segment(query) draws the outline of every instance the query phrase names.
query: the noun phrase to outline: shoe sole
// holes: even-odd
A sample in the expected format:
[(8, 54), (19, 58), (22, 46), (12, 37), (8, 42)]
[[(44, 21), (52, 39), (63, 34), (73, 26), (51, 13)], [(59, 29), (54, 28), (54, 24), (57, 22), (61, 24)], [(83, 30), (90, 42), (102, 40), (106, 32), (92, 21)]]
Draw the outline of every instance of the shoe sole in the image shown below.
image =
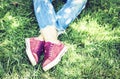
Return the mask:
[(33, 55), (32, 54), (30, 47), (30, 39), (28, 38), (25, 39), (26, 47), (26, 53), (32, 65), (35, 66), (37, 64), (35, 59)]
[(44, 69), (42, 70), (46, 71), (50, 69), (59, 63), (62, 57), (65, 53), (67, 51), (67, 47), (64, 47), (60, 53), (52, 62), (42, 68)]

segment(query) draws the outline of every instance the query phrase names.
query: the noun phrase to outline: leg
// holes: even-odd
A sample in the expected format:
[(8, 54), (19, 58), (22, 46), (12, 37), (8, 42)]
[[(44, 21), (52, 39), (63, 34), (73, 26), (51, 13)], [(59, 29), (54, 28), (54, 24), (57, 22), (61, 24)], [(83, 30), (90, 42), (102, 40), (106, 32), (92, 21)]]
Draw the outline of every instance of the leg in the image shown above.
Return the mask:
[(50, 26), (56, 26), (56, 22), (55, 24), (56, 19), (55, 15), (56, 15), (51, 2), (49, 1), (51, 0), (35, 0), (34, 3), (34, 8), (36, 17), (39, 25), (40, 29), (42, 29), (49, 25)]
[(41, 34), (42, 34), (45, 40), (45, 41), (56, 42), (57, 42), (57, 36), (56, 25), (57, 27), (56, 22), (56, 15), (52, 4), (50, 0), (35, 0), (34, 3), (34, 8), (36, 16), (39, 26), (41, 30)]
[(85, 6), (85, 5), (87, 1), (88, 0), (67, 0), (66, 4), (62, 7), (62, 9), (57, 12), (57, 26), (58, 24), (57, 29), (58, 31), (62, 31), (66, 29), (71, 22), (77, 17)]
[(56, 20), (56, 15), (53, 7), (51, 2), (49, 1), (51, 0), (35, 0), (34, 4), (35, 12), (39, 26), (41, 30), (41, 34), (42, 34), (45, 41), (44, 48), (44, 59), (42, 65), (44, 71), (48, 70), (54, 66), (59, 62), (61, 58), (64, 54), (66, 50), (66, 48), (57, 38), (57, 34), (56, 25), (57, 27)]
[[(42, 54), (44, 47), (44, 42), (45, 44), (42, 33), (39, 37), (26, 38), (25, 40), (26, 44), (26, 52), (30, 61), (31, 62), (33, 66), (37, 64), (40, 56)], [(34, 0), (34, 6), (37, 19), (40, 26), (40, 28), (44, 28), (46, 26), (47, 22), (48, 22), (49, 25), (54, 25), (53, 22), (49, 21), (49, 20), (55, 16), (48, 16), (46, 19), (46, 17), (47, 13), (44, 13), (47, 8), (48, 7), (52, 7), (49, 5), (48, 4), (45, 8), (44, 6), (45, 3), (48, 3), (49, 0), (43, 0), (45, 1), (41, 0), (42, 1), (38, 0)], [(46, 14), (45, 16), (42, 15)], [(48, 12), (51, 13), (51, 11)], [(47, 34), (46, 32), (45, 36)], [(43, 5), (41, 4), (44, 3)], [(42, 8), (43, 6), (44, 8)], [(48, 21), (46, 21), (47, 19)]]

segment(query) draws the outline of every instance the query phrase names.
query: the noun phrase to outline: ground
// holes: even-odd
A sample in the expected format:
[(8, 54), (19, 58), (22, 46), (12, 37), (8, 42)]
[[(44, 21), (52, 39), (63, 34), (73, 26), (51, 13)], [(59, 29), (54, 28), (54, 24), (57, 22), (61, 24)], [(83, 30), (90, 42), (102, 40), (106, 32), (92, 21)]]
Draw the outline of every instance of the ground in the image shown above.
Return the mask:
[[(43, 56), (41, 58), (38, 65), (34, 67), (33, 67), (29, 61), (25, 51), (25, 38), (27, 37), (31, 37), (39, 35), (39, 31), (38, 24), (35, 17), (33, 8), (33, 4), (31, 0), (0, 0), (0, 78), (3, 79), (120, 79), (120, 0), (89, 0), (86, 7), (81, 13), (75, 20), (75, 21), (70, 24), (66, 31), (66, 33), (60, 36), (59, 39), (65, 43), (68, 48), (68, 50), (64, 56), (59, 64), (48, 71), (44, 72), (41, 67), (41, 64)], [(56, 6), (56, 11), (60, 9), (63, 3), (58, 3), (60, 4), (54, 4), (55, 8)]]

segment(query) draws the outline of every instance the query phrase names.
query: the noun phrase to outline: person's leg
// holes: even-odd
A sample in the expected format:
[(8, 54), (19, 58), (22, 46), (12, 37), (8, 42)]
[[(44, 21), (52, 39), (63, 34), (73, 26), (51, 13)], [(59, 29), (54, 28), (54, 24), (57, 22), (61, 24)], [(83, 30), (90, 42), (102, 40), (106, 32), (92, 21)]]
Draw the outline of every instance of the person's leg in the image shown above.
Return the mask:
[[(37, 37), (25, 38), (26, 48), (26, 53), (29, 59), (33, 66), (35, 66), (38, 62), (39, 58), (43, 51), (45, 41), (42, 34), (41, 34)], [(34, 2), (35, 13), (36, 13), (39, 25), (41, 26), (41, 25), (41, 24), (45, 24), (44, 25), (42, 25), (42, 27), (46, 24), (44, 22), (43, 20), (47, 19), (44, 17), (42, 18), (41, 15), (39, 13), (39, 11), (43, 10), (42, 11), (46, 10), (44, 9), (42, 9), (42, 5), (39, 5), (40, 1), (41, 0), (36, 0), (32, 1)], [(53, 0), (49, 0), (51, 1)], [(40, 17), (41, 17), (40, 19), (39, 17)], [(41, 1), (42, 3), (42, 0)]]
[[(43, 36), (40, 34), (38, 37), (39, 40), (44, 40)], [(55, 0), (50, 0), (50, 2), (54, 1)]]
[(57, 43), (58, 39), (57, 41), (57, 36), (56, 25), (57, 27), (56, 22), (56, 14), (54, 10), (53, 6), (51, 2), (51, 0), (34, 0), (34, 7), (35, 13), (39, 26), (41, 30), (41, 34), (42, 34), (45, 40), (45, 41), (56, 42)]
[(35, 0), (34, 4), (34, 8), (36, 16), (41, 32), (41, 34), (42, 34), (45, 41), (44, 48), (44, 57), (42, 65), (44, 71), (48, 70), (54, 66), (58, 63), (65, 52), (66, 50), (66, 48), (63, 43), (60, 42), (57, 37), (58, 35), (56, 28), (57, 24), (56, 23), (56, 14), (53, 7), (51, 2), (49, 1), (51, 0)]
[(64, 31), (73, 20), (78, 16), (85, 6), (85, 5), (87, 1), (88, 0), (67, 0), (67, 1), (63, 7), (57, 12), (57, 30), (60, 31)]

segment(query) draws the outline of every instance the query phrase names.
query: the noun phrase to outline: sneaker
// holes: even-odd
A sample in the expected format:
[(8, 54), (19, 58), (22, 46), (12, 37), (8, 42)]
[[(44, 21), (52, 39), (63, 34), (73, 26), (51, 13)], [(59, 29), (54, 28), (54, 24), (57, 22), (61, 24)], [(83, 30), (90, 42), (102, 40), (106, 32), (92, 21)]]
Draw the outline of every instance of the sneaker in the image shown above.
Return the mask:
[(58, 63), (61, 59), (61, 58), (65, 53), (67, 50), (66, 46), (63, 46), (65, 45), (61, 43), (59, 44), (54, 44), (50, 42), (46, 42), (44, 48), (45, 49), (44, 52), (44, 58), (42, 66), (44, 71), (46, 71), (58, 64)]
[(25, 39), (26, 45), (26, 52), (29, 59), (32, 65), (35, 66), (38, 62), (40, 56), (43, 51), (44, 45), (44, 41), (40, 41), (40, 40), (34, 37), (32, 38), (27, 38)]

